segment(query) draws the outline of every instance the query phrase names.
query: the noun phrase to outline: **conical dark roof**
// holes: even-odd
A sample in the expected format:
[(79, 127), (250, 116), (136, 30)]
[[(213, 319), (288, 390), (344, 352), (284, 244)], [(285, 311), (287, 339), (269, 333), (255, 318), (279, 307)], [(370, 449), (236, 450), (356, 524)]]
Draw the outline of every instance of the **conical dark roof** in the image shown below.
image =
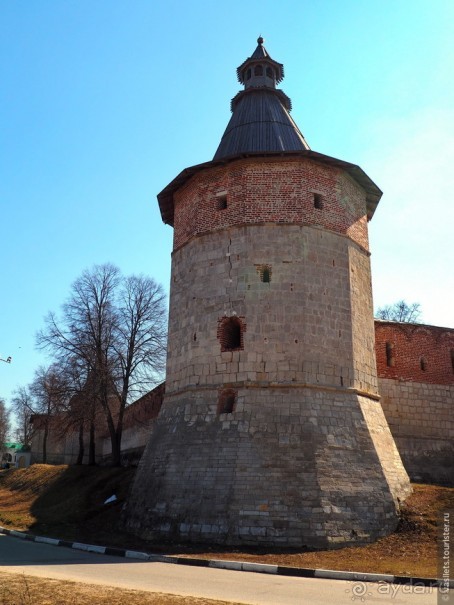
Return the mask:
[(263, 45), (263, 38), (259, 37), (257, 48), (251, 56), (237, 68), (238, 79), (245, 87), (232, 101), (231, 107), (233, 114), (213, 159), (216, 160), (246, 153), (293, 151), (309, 150), (309, 146), (290, 115), (291, 101), (284, 93), (276, 88), (276, 83), (281, 81), (284, 76), (283, 65), (271, 59)]
[(367, 216), (370, 221), (382, 195), (381, 191), (359, 166), (311, 150), (289, 113), (291, 106), (290, 99), (280, 90), (276, 89), (276, 83), (280, 82), (284, 76), (283, 65), (271, 59), (263, 45), (263, 40), (260, 36), (255, 52), (237, 68), (238, 79), (246, 87), (233, 98), (231, 106), (233, 114), (224, 134), (218, 149), (212, 161), (186, 168), (158, 194), (158, 198), (162, 219), (167, 224), (174, 225), (174, 194), (198, 173), (236, 161), (241, 158), (258, 157), (268, 157), (307, 158), (324, 165), (342, 170), (349, 174), (365, 191), (367, 206)]

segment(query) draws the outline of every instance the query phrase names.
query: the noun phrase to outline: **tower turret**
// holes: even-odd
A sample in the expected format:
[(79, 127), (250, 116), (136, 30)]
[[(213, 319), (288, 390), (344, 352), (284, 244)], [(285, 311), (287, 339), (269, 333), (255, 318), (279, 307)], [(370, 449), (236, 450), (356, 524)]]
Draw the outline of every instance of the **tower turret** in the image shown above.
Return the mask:
[(232, 100), (231, 104), (232, 116), (213, 159), (217, 160), (241, 153), (262, 152), (298, 151), (308, 150), (309, 146), (290, 115), (291, 103), (289, 98), (283, 91), (276, 89), (276, 85), (284, 79), (284, 69), (282, 64), (278, 63), (271, 58), (263, 45), (264, 39), (260, 36), (257, 41), (258, 45), (252, 56), (245, 60), (237, 69), (237, 74), (239, 82), (244, 85), (244, 90), (238, 93)]
[(378, 399), (367, 226), (382, 192), (358, 166), (311, 151), (289, 114), (289, 101), (274, 85), (283, 78), (283, 66), (270, 58), (260, 37), (256, 51), (238, 69), (238, 78), (246, 87), (232, 101), (233, 114), (213, 161), (185, 169), (158, 195), (163, 221), (174, 226), (170, 298), (166, 393), (158, 420), (140, 464), (126, 514), (130, 528), (151, 537), (222, 543), (320, 547), (371, 540), (392, 530), (397, 523), (396, 506), (410, 491), (409, 483)]

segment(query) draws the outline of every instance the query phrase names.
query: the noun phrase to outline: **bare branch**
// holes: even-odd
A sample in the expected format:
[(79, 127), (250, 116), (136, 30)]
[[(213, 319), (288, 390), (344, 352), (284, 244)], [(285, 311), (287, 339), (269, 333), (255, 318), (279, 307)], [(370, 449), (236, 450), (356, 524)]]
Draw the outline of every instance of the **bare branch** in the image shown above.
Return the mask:
[[(167, 327), (165, 297), (161, 286), (149, 278), (141, 276), (121, 277), (119, 270), (111, 264), (94, 267), (86, 271), (73, 283), (69, 297), (63, 306), (61, 321), (53, 313), (47, 316), (44, 329), (37, 335), (37, 346), (48, 350), (53, 354), (61, 369), (71, 367), (85, 377), (85, 384), (78, 387), (85, 397), (69, 401), (68, 414), (74, 418), (80, 417), (80, 408), (87, 417), (93, 418), (96, 406), (102, 408), (111, 438), (113, 464), (119, 464), (124, 410), (133, 393), (139, 392), (143, 393), (162, 380), (166, 349), (166, 331)], [(74, 376), (68, 380), (74, 386)]]
[(378, 319), (401, 322), (412, 323), (420, 323), (421, 310), (419, 303), (412, 303), (408, 304), (403, 299), (393, 304), (378, 308), (376, 315)]
[(0, 399), (0, 446), (6, 442), (9, 431), (9, 411), (6, 407), (5, 401), (2, 399)]

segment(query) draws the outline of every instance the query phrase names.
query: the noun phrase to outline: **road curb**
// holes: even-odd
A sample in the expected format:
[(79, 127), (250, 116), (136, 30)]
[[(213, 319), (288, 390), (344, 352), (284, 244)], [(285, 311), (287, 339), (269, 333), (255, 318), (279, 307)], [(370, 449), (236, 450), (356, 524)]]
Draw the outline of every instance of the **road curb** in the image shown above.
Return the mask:
[[(10, 535), (19, 539), (59, 546), (90, 552), (151, 562), (159, 562), (192, 566), (222, 569), (296, 577), (344, 580), (355, 582), (369, 582), (433, 587), (442, 586), (447, 589), (447, 582), (432, 578), (422, 578), (381, 574), (291, 567), (276, 565), (237, 561), (201, 559), (193, 557), (181, 557), (149, 553), (113, 547), (93, 545), (33, 535), (18, 531), (4, 528), (0, 526), (0, 534)], [(449, 580), (449, 588), (454, 588), (454, 580)]]

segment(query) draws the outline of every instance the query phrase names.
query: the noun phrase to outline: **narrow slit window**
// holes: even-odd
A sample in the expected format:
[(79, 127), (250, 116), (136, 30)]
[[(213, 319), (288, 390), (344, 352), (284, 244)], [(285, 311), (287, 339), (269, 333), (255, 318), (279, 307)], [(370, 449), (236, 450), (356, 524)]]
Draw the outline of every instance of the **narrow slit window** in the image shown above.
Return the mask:
[(393, 367), (395, 362), (394, 357), (394, 344), (388, 341), (387, 343), (386, 341), (386, 362), (388, 367)]
[(314, 193), (313, 196), (314, 208), (322, 210), (324, 205), (323, 202), (323, 197), (322, 195), (318, 193)]
[(270, 269), (267, 267), (265, 267), (263, 271), (262, 277), (262, 281), (265, 283), (270, 283), (271, 279)]
[(420, 369), (423, 371), (427, 371), (427, 362), (425, 358), (423, 357), (421, 357), (420, 360)]
[(272, 271), (270, 265), (256, 265), (256, 269), (259, 275), (260, 279), (261, 282), (266, 283), (270, 283), (271, 281), (271, 275)]
[(451, 359), (451, 363), (453, 374), (454, 372), (454, 349), (451, 349), (450, 354)]

